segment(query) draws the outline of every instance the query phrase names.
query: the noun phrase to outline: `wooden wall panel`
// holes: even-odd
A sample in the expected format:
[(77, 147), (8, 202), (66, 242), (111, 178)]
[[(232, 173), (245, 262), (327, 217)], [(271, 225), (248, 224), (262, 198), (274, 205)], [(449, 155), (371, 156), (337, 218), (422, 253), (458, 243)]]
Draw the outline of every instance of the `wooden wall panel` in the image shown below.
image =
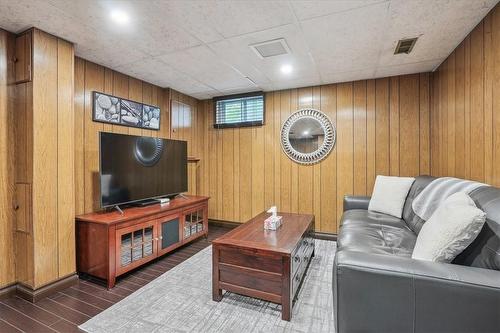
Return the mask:
[(354, 125), (353, 131), (354, 139), (353, 143), (354, 155), (353, 161), (354, 175), (354, 186), (353, 193), (357, 195), (366, 195), (367, 169), (367, 116), (366, 112), (367, 100), (366, 81), (358, 81), (354, 83), (354, 111), (353, 115)]
[[(471, 177), (473, 180), (484, 181), (484, 133), (484, 68), (484, 46), (483, 42), (484, 34), (483, 24), (482, 22), (471, 32), (471, 65), (470, 69), (471, 81), (471, 153)], [(448, 73), (447, 81), (451, 79), (451, 73)]]
[(398, 77), (391, 77), (389, 83), (390, 81), (389, 92), (389, 126), (390, 130), (389, 135), (389, 164), (390, 174), (395, 176), (399, 175), (400, 169), (400, 160), (399, 162), (400, 154), (400, 127), (399, 129), (400, 121), (400, 116), (399, 103), (400, 97), (399, 82)]
[(396, 148), (399, 150), (399, 175), (404, 176), (412, 176), (420, 173), (420, 140), (416, 139), (420, 137), (420, 125), (415, 126), (420, 123), (420, 99), (419, 74), (405, 76), (401, 78), (399, 87), (400, 91), (399, 128), (399, 147)]
[(75, 190), (75, 214), (82, 214), (85, 210), (85, 193), (84, 189), (85, 179), (85, 163), (84, 159), (85, 143), (84, 132), (85, 134), (85, 124), (84, 120), (85, 112), (85, 71), (86, 61), (80, 58), (75, 58), (74, 75), (74, 128), (74, 168)]
[(500, 159), (500, 124), (499, 120), (500, 106), (500, 6), (497, 5), (475, 28), (432, 75), (431, 84), (431, 149), (431, 171), (433, 175), (468, 178), (498, 186), (500, 186), (500, 173), (497, 166)]
[(57, 174), (57, 195), (58, 199), (57, 203), (58, 245), (59, 249), (58, 254), (58, 277), (66, 276), (76, 271), (75, 252), (75, 227), (74, 223), (75, 209), (75, 197), (74, 164), (75, 159), (74, 148), (74, 72), (74, 48), (72, 44), (59, 39), (58, 41), (57, 72), (58, 95), (57, 104), (57, 135), (58, 139), (57, 152), (58, 159)]
[(342, 83), (337, 86), (337, 167), (337, 218), (337, 231), (339, 221), (343, 211), (343, 198), (345, 194), (354, 194), (354, 189), (353, 185), (354, 179), (354, 163), (353, 154), (354, 150), (353, 137), (353, 94), (352, 83)]
[(376, 133), (375, 146), (375, 175), (390, 175), (390, 157), (389, 153), (390, 149), (389, 106), (389, 78), (376, 79), (375, 95), (375, 129)]
[(419, 81), (420, 85), (419, 93), (420, 97), (419, 102), (419, 118), (420, 126), (418, 134), (419, 138), (419, 158), (420, 162), (419, 169), (419, 174), (430, 174), (430, 104), (430, 92), (429, 73), (421, 73)]
[[(263, 127), (228, 129), (213, 129), (212, 100), (200, 101), (198, 116), (204, 114), (202, 136), (207, 147), (200, 155), (201, 161), (206, 161), (199, 174), (204, 184), (200, 193), (210, 195), (209, 214), (210, 219), (243, 222), (272, 205), (277, 205), (280, 211), (313, 213), (316, 218), (316, 231), (337, 233), (338, 219), (342, 213), (343, 196), (347, 194), (371, 194), (376, 174), (416, 175), (421, 172), (429, 172), (431, 131), (430, 126), (430, 74), (413, 75), (270, 92), (266, 93), (266, 123)], [(301, 108), (318, 108), (328, 115), (337, 128), (337, 142), (330, 155), (324, 161), (312, 166), (304, 166), (294, 163), (282, 152), (279, 139), (281, 126), (290, 114)]]
[(0, 259), (0, 288), (11, 284), (15, 282), (14, 243), (14, 217), (12, 207), (14, 192), (15, 171), (13, 165), (15, 155), (13, 150), (14, 144), (14, 137), (13, 128), (12, 99), (8, 97), (13, 93), (13, 87), (7, 85), (13, 79), (13, 64), (10, 60), (14, 53), (14, 46), (15, 40), (13, 35), (5, 31), (0, 29)]
[(493, 93), (492, 98), (492, 107), (493, 119), (492, 123), (493, 129), (493, 166), (492, 175), (492, 183), (496, 185), (500, 185), (500, 168), (498, 167), (500, 164), (500, 140), (500, 85), (500, 33), (497, 32), (500, 31), (500, 11), (498, 7), (492, 12), (492, 34), (493, 72), (492, 89)]
[[(33, 96), (33, 215), (34, 255), (34, 288), (58, 278), (58, 173), (58, 137), (57, 133), (58, 117), (58, 44), (57, 38), (37, 30), (34, 31)], [(73, 124), (67, 124), (72, 129)]]
[(366, 166), (367, 173), (366, 188), (366, 193), (371, 193), (375, 182), (376, 174), (376, 140), (377, 136), (376, 131), (376, 101), (375, 80), (368, 80), (367, 83), (366, 114), (367, 130), (366, 157), (367, 161)]

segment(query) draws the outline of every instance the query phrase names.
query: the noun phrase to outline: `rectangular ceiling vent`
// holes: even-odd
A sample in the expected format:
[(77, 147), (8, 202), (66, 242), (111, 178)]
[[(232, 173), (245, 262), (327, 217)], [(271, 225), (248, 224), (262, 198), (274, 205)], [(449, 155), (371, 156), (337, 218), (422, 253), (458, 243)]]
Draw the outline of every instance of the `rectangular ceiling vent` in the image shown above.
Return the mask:
[(279, 38), (281, 39), (277, 39), (258, 43), (249, 45), (250, 48), (253, 49), (256, 54), (262, 59), (291, 53), (289, 48), (284, 38)]
[(417, 38), (405, 39), (399, 40), (396, 48), (394, 54), (408, 54), (411, 52), (415, 45), (418, 38), (416, 37)]

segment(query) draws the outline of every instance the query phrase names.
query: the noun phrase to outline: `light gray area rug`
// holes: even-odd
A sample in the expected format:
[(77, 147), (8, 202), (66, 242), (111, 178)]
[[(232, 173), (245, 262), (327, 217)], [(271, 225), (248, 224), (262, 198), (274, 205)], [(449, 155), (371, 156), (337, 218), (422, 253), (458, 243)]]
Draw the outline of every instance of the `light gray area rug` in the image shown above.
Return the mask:
[(334, 332), (332, 289), (332, 272), (336, 243), (323, 240), (316, 240), (315, 258), (313, 258), (293, 309), (292, 320), (289, 322), (281, 320), (281, 306), (276, 304), (226, 292), (221, 302), (212, 302), (211, 279), (212, 275), (211, 258), (212, 248), (208, 247), (93, 318), (83, 324), (79, 328), (89, 333), (98, 332)]

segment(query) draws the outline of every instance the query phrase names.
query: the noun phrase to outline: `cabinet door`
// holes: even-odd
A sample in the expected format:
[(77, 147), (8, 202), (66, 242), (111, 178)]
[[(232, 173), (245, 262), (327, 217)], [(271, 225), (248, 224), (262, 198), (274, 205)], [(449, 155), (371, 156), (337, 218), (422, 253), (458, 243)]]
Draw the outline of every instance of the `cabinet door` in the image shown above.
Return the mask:
[(156, 223), (153, 221), (138, 225), (116, 230), (116, 261), (117, 275), (139, 266), (155, 258), (157, 254), (156, 242), (158, 239), (156, 227)]
[(187, 241), (191, 239), (199, 236), (206, 233), (208, 225), (207, 224), (207, 212), (204, 206), (199, 206), (183, 213), (183, 239)]
[(158, 221), (158, 255), (161, 255), (181, 245), (180, 231), (181, 219), (179, 215), (162, 218), (162, 219)]
[(15, 53), (15, 83), (21, 83), (31, 81), (32, 65), (32, 31), (30, 30), (20, 35), (16, 38)]

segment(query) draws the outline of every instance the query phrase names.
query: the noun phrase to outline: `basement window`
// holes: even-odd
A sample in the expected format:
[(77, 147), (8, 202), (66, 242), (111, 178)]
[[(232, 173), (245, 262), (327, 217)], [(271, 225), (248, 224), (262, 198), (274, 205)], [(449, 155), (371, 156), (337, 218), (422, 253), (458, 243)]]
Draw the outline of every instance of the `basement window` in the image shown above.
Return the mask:
[(264, 92), (258, 92), (256, 93), (251, 93), (218, 97), (214, 98), (214, 128), (229, 128), (255, 126), (262, 126), (264, 123)]

